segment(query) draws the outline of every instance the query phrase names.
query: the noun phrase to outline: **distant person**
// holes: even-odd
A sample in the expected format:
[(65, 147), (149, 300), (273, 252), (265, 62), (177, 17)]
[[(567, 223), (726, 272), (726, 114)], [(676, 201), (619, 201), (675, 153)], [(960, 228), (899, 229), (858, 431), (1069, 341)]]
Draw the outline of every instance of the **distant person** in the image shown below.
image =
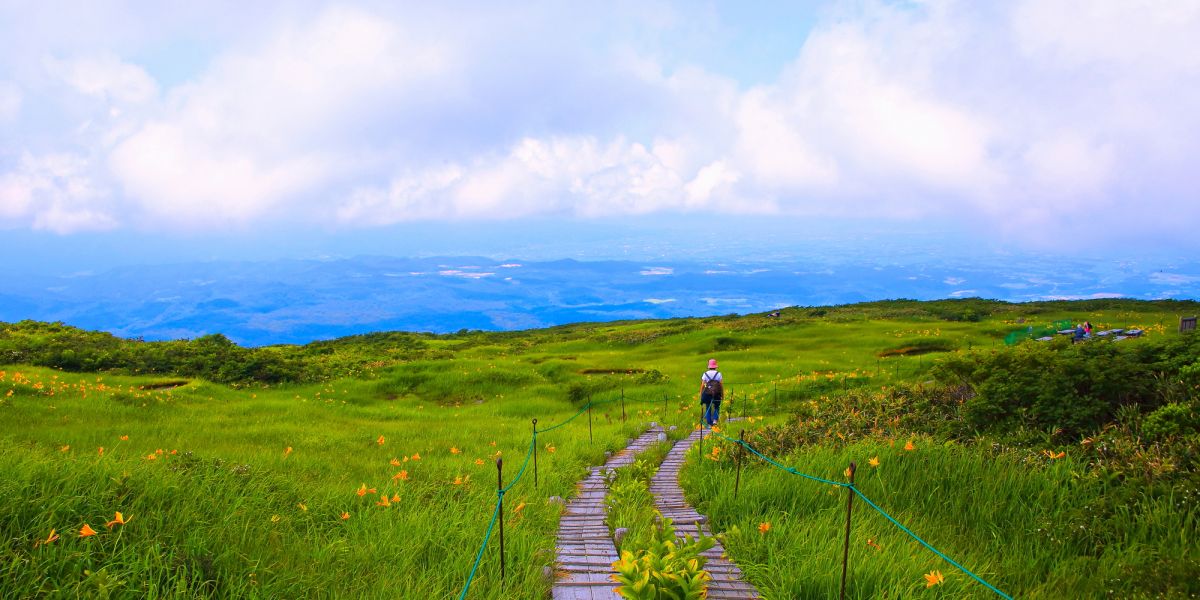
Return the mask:
[(1073, 341), (1079, 341), (1084, 339), (1086, 334), (1084, 326), (1082, 323), (1078, 323), (1074, 331)]
[(717, 359), (710, 359), (708, 363), (708, 369), (702, 376), (702, 382), (700, 390), (700, 398), (703, 408), (703, 421), (711, 427), (718, 421), (720, 404), (723, 399), (723, 377), (718, 368)]
[(1090, 321), (1085, 321), (1083, 324), (1084, 329), (1085, 337), (1090, 337), (1093, 331), (1093, 327)]

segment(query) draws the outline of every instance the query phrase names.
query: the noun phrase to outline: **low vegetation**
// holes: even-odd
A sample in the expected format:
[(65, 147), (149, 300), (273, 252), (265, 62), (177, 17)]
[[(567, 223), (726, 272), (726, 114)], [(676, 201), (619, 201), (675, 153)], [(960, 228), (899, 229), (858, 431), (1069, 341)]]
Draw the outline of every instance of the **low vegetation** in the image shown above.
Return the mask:
[[(297, 346), (243, 348), (218, 335), (188, 341), (144, 342), (47, 323), (0, 324), (0, 490), (6, 502), (0, 505), (0, 590), (21, 590), (18, 597), (455, 597), (462, 591), (495, 505), (496, 459), (504, 460), (504, 482), (512, 482), (530, 446), (534, 417), (540, 430), (568, 420), (589, 400), (603, 404), (538, 438), (538, 486), (529, 471), (505, 497), (507, 579), (500, 581), (496, 537), (486, 547), (469, 598), (544, 597), (560, 505), (547, 498), (571, 496), (575, 482), (651, 420), (689, 430), (697, 415), (697, 380), (707, 358), (717, 357), (728, 382), (724, 413), (748, 418), (725, 426), (724, 436), (740, 428), (758, 450), (799, 471), (840, 482), (850, 461), (858, 463), (856, 485), (868, 498), (937, 548), (1014, 597), (1188, 598), (1200, 594), (1197, 555), (1200, 357), (1196, 338), (1172, 332), (1179, 316), (1199, 313), (1197, 303), (1105, 300), (1070, 303), (1010, 304), (972, 299), (927, 303), (904, 300), (835, 307), (781, 309), (780, 314), (566, 326), (526, 332), (380, 333)], [(726, 441), (693, 454), (683, 472), (684, 486), (750, 580), (769, 597), (826, 598), (837, 592), (847, 490), (807, 480), (746, 456), (737, 499), (732, 494), (737, 446)], [(990, 597), (994, 594), (914, 541), (874, 510), (856, 501), (851, 551), (850, 597)], [(1003, 343), (1007, 333), (1032, 325), (1087, 319), (1099, 328), (1140, 328), (1142, 339)], [(630, 524), (629, 550), (666, 541), (633, 490), (613, 518)]]

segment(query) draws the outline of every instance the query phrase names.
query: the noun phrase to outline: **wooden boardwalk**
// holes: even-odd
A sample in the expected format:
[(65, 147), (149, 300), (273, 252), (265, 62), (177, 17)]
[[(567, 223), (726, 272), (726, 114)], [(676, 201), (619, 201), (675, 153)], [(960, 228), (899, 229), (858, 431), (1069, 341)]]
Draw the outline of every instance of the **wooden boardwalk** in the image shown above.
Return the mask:
[[(699, 514), (685, 500), (678, 480), (687, 450), (701, 438), (702, 430), (696, 430), (691, 435), (675, 444), (651, 482), (651, 491), (655, 497), (656, 508), (667, 518), (672, 520), (677, 536), (691, 535), (696, 536), (699, 530), (712, 534), (705, 526), (707, 518)], [(702, 554), (709, 559), (705, 567), (712, 577), (708, 587), (708, 599), (713, 600), (741, 600), (759, 598), (758, 590), (743, 580), (740, 569), (725, 557), (723, 548), (718, 541), (715, 546)]]
[(606, 471), (632, 464), (637, 455), (656, 442), (663, 430), (656, 425), (634, 440), (629, 446), (613, 455), (602, 467), (593, 467), (589, 476), (579, 484), (579, 493), (568, 502), (561, 518), (557, 538), (556, 578), (552, 588), (552, 600), (620, 600), (614, 590), (617, 586), (611, 576), (616, 574), (611, 564), (618, 560), (617, 551), (605, 522), (606, 516), (605, 498), (607, 494)]

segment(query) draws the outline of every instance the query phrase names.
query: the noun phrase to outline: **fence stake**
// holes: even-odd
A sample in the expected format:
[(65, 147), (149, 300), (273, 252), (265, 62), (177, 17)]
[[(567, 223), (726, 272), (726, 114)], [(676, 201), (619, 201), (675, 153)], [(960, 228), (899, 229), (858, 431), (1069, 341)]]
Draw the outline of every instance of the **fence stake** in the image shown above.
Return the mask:
[(593, 436), (592, 413), (591, 402), (590, 399), (587, 408), (588, 412), (589, 434), (589, 445), (593, 444)]
[(626, 419), (625, 397), (624, 390), (622, 387), (621, 392), (621, 396), (622, 418), (623, 423)]
[(849, 467), (849, 482), (851, 487), (848, 487), (848, 498), (844, 548), (840, 598), (844, 600), (845, 596), (848, 561), (848, 554), (850, 541), (851, 521), (852, 507), (855, 493), (853, 487), (854, 479), (856, 468), (856, 463), (851, 461)]
[(535, 489), (538, 487), (538, 477), (537, 444), (536, 440), (537, 432), (537, 418), (532, 418), (533, 439), (534, 437), (533, 446), (533, 464), (534, 470), (533, 470)]
[(740, 473), (745, 454), (744, 437), (744, 429), (740, 429), (739, 439), (742, 443), (740, 446), (740, 450), (737, 462), (734, 493), (733, 498), (736, 500), (740, 483)]
[(778, 412), (778, 394), (777, 383), (773, 383), (773, 392), (774, 408), (774, 412)]
[[(747, 409), (746, 405), (747, 403), (745, 399), (743, 401), (742, 408), (743, 416), (742, 414), (743, 419), (745, 419), (747, 415)], [(733, 396), (731, 391), (731, 402)]]
[(504, 531), (504, 521), (503, 498), (501, 491), (503, 490), (502, 475), (502, 458), (497, 458), (497, 487), (499, 499), (499, 537), (500, 559), (500, 569), (502, 585), (503, 585), (505, 577)]
[(668, 396), (665, 392), (663, 395), (664, 403), (663, 415), (662, 419), (665, 420), (666, 418), (667, 413), (668, 409)]

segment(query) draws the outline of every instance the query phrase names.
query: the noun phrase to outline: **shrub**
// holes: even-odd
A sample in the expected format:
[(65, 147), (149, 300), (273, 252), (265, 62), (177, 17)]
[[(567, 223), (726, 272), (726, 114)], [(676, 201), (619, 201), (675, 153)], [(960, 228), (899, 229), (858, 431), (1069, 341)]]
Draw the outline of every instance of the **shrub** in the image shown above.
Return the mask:
[(1152, 412), (1143, 419), (1141, 425), (1142, 436), (1148, 441), (1153, 442), (1165, 441), (1172, 438), (1200, 433), (1200, 413), (1195, 405), (1176, 403), (1171, 403), (1163, 406)]

